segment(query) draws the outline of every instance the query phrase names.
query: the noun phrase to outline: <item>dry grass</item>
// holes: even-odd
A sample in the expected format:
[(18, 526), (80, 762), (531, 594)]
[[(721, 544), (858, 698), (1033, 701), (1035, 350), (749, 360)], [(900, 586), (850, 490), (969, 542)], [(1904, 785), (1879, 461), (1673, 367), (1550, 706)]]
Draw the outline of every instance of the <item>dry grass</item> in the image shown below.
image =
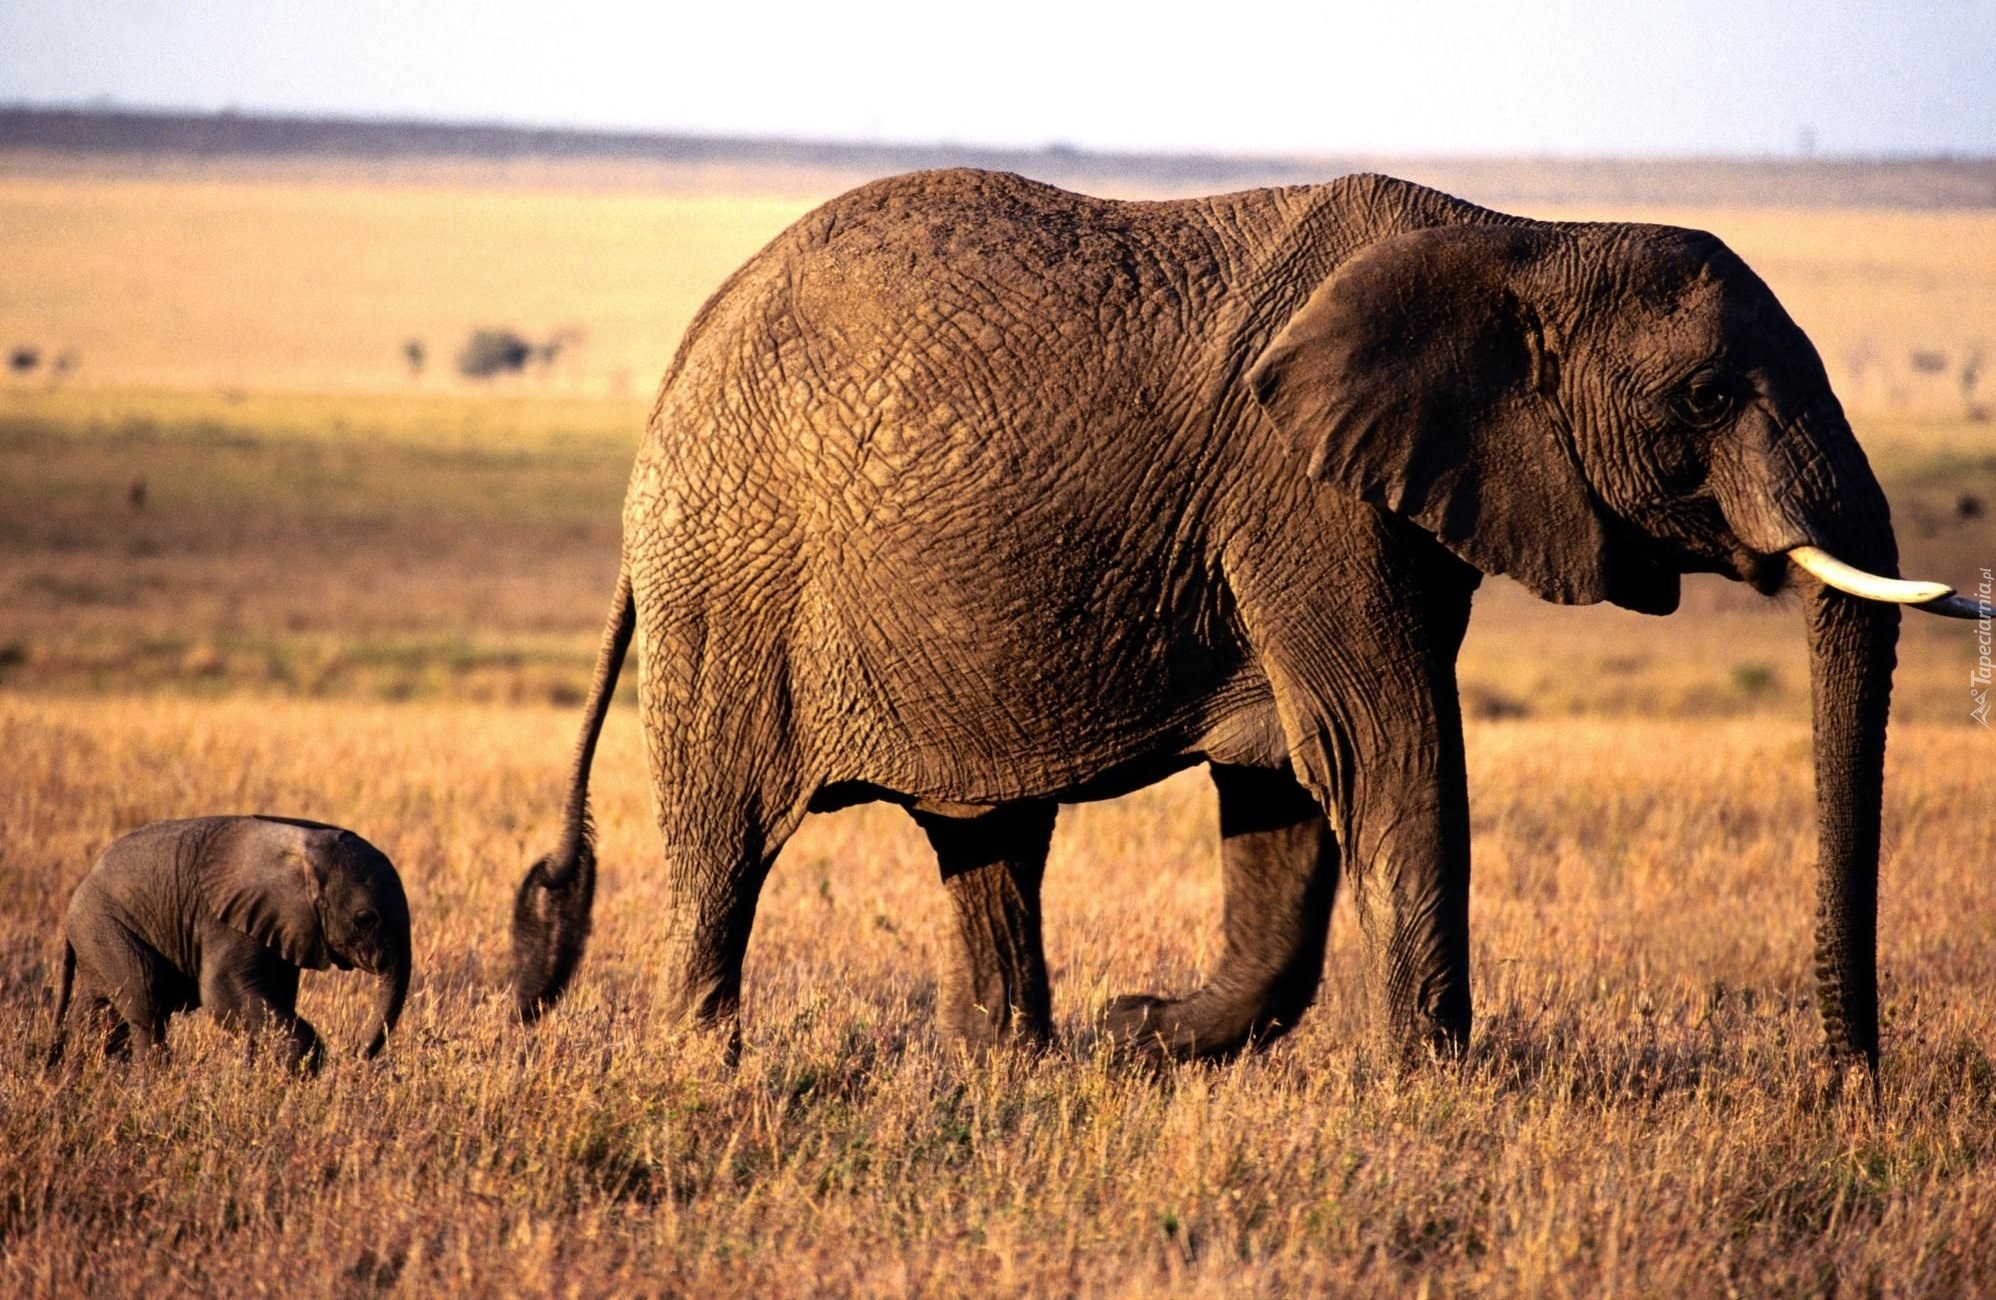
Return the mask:
[[(1893, 756), (1884, 919), (1888, 1061), (1880, 1106), (1835, 1098), (1815, 1074), (1808, 966), (1811, 832), (1799, 619), (1713, 583), (1672, 621), (1539, 605), (1500, 583), (1482, 598), (1463, 668), (1473, 710), (1532, 717), (1473, 725), (1479, 1033), (1465, 1069), (1403, 1078), (1381, 1072), (1364, 1048), (1350, 919), (1339, 921), (1323, 1004), (1293, 1040), (1240, 1065), (1142, 1077), (1094, 1054), (1088, 1013), (1118, 991), (1191, 987), (1216, 954), (1212, 803), (1197, 773), (1123, 801), (1064, 812), (1049, 887), (1049, 943), (1065, 1046), (1047, 1059), (962, 1060), (931, 1032), (942, 902), (919, 834), (885, 807), (814, 819), (778, 864), (750, 955), (749, 1052), (733, 1073), (653, 1020), (661, 902), (633, 711), (614, 714), (596, 784), (607, 868), (598, 935), (579, 993), (534, 1035), (510, 1025), (499, 986), (509, 890), (548, 834), (577, 711), (504, 702), (573, 700), (584, 680), (616, 553), (615, 516), (637, 414), (624, 403), (16, 393), (0, 411), (0, 754), (0, 1014), (20, 1027), (0, 1071), (0, 1289), (29, 1293), (433, 1292), (1303, 1292), (1364, 1286), (1525, 1294), (1663, 1290), (1818, 1293), (1833, 1283), (1904, 1295), (1996, 1288), (1980, 1244), (1996, 1226), (1989, 982), (1996, 959), (1985, 733), (1965, 722), (1966, 625), (1909, 622)], [(154, 817), (248, 808), (316, 815), (354, 826), (390, 850), (408, 878), (418, 921), (418, 991), (388, 1061), (291, 1085), (191, 1017), (164, 1067), (41, 1074), (55, 923), (69, 888), (108, 840)], [(1952, 495), (1991, 478), (1963, 428), (1883, 425), (1908, 549), (1956, 569), (1989, 549), (1989, 520), (1951, 515)], [(306, 1011), (351, 1041), (365, 990), (313, 976)], [(133, 472), (150, 484), (143, 511), (124, 500)]]
[[(1879, 1104), (1827, 1090), (1809, 1061), (1817, 1032), (1807, 976), (1812, 853), (1805, 734), (1794, 723), (1483, 724), (1470, 737), (1479, 855), (1474, 908), (1479, 1029), (1466, 1067), (1402, 1078), (1380, 1071), (1362, 1044), (1353, 926), (1339, 918), (1322, 1004), (1293, 1038), (1257, 1059), (1152, 1078), (1111, 1065), (1089, 1046), (1088, 1013), (1114, 991), (1190, 984), (1214, 957), (1217, 899), (1211, 796), (1196, 773), (1126, 800), (1064, 811), (1048, 885), (1048, 932), (1064, 1046), (1045, 1059), (964, 1060), (931, 1029), (942, 898), (913, 825), (882, 807), (811, 820), (769, 882), (749, 963), (748, 1050), (733, 1073), (653, 1019), (660, 894), (633, 713), (614, 715), (597, 786), (606, 868), (596, 941), (577, 995), (532, 1035), (509, 1024), (498, 988), (508, 890), (550, 825), (570, 710), (0, 697), (0, 743), (14, 777), (0, 791), (0, 1003), (19, 1032), (0, 1067), (0, 1289), (22, 1293), (522, 1292), (1308, 1292), (1366, 1286), (1445, 1293), (1958, 1294), (1996, 1289), (1996, 1067), (1992, 1066), (1996, 838), (1973, 734), (1902, 727), (1893, 742), (1883, 914), (1887, 1056)], [(193, 1017), (164, 1066), (39, 1073), (55, 916), (94, 851), (139, 821), (189, 811), (254, 808), (336, 817), (384, 845), (405, 873), (418, 921), (418, 986), (386, 1062), (289, 1084)], [(351, 1041), (366, 992), (336, 976), (308, 977), (306, 1012)]]
[[(483, 400), (436, 396), (319, 398), (20, 391), (0, 394), (0, 590), (9, 608), (0, 621), (0, 678), (18, 688), (238, 690), (393, 698), (444, 693), (482, 699), (578, 699), (616, 570), (621, 493), (643, 420), (643, 404), (579, 399)], [(145, 482), (145, 505), (134, 510), (128, 497), (134, 479)]]

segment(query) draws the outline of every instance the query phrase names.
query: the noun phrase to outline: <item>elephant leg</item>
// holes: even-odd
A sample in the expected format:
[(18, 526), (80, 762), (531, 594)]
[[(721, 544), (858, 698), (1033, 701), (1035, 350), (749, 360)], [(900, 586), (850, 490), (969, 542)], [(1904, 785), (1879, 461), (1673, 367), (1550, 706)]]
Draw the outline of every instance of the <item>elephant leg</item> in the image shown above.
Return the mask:
[(108, 1007), (113, 1021), (105, 1036), (105, 1052), (113, 1058), (150, 1057), (164, 1048), (168, 1023), (173, 1013), (192, 1004), (190, 982), (160, 953), (139, 936), (112, 922), (72, 936), (80, 971), (91, 972), (82, 990), (85, 1007), (98, 1002)]
[(131, 1054), (130, 1027), (116, 1008), (108, 993), (96, 985), (79, 969), (73, 991), (68, 1021), (59, 1027), (58, 1043), (49, 1055), (52, 1065), (63, 1055), (72, 1024), (81, 1028), (86, 1041), (93, 1041), (100, 1046), (104, 1055), (114, 1059), (125, 1059)]
[(1183, 1000), (1136, 994), (1115, 999), (1105, 1012), (1105, 1032), (1131, 1050), (1180, 1059), (1229, 1056), (1247, 1046), (1271, 1042), (1293, 1028), (1314, 999), (1320, 980), (1340, 866), (1339, 847), (1317, 801), (1287, 772), (1213, 764), (1211, 774), (1218, 792), (1224, 901), (1222, 957), (1203, 988)]
[(1015, 1039), (1041, 1045), (1051, 1038), (1050, 993), (1042, 942), (1040, 889), (1058, 805), (1048, 800), (1004, 806), (973, 817), (950, 817), (922, 811), (912, 812), (933, 846), (952, 907), (957, 942), (949, 948), (940, 993), (940, 1016), (945, 1033), (978, 1047)]
[(720, 1033), (729, 1059), (739, 1054), (742, 972), (760, 892), (781, 841), (758, 826), (699, 840), (680, 839), (669, 832), (665, 844), (670, 897), (667, 910), (667, 955), (663, 964), (659, 1012), (669, 1024)]
[[(1468, 920), (1470, 853), (1466, 766), (1454, 663), (1467, 625), (1474, 584), (1467, 569), (1437, 548), (1380, 553), (1396, 562), (1377, 575), (1381, 599), (1326, 617), (1289, 601), (1296, 585), (1280, 579), (1295, 570), (1278, 566), (1241, 579), (1262, 602), (1263, 657), (1296, 782), (1309, 791), (1335, 833), (1340, 867), (1357, 914), (1375, 1034), (1400, 1058), (1456, 1054), (1467, 1044), (1472, 1012)], [(1265, 935), (1260, 950), (1281, 952)]]
[(268, 948), (246, 940), (241, 943), (215, 943), (205, 952), (201, 980), (201, 1003), (225, 1028), (250, 1035), (252, 1054), (259, 1039), (274, 1032), (283, 1036), (286, 1063), (290, 1069), (316, 1072), (323, 1060), (323, 1041), (314, 1027), (295, 1013), (300, 976), (299, 969)]
[(1356, 800), (1349, 840), (1355, 847), (1351, 874), (1374, 1027), (1395, 1056), (1457, 1055), (1467, 1044), (1471, 1022), (1469, 918), (1470, 862), (1466, 784), (1461, 773), (1460, 731), (1443, 741), (1439, 773), (1425, 762), (1415, 771), (1359, 783), (1391, 786), (1390, 794)]
[(1465, 753), (1459, 704), (1451, 668), (1433, 663), (1426, 684), (1415, 683), (1398, 700), (1382, 689), (1382, 713), (1401, 719), (1397, 733), (1347, 728), (1345, 749), (1350, 761), (1343, 776), (1326, 778), (1326, 788), (1337, 790), (1326, 806), (1343, 809), (1341, 836), (1359, 929), (1374, 1032), (1389, 1053), (1406, 1061), (1459, 1054), (1467, 1045), (1472, 1019), (1469, 924), (1471, 854)]
[[(761, 889), (780, 848), (801, 821), (807, 802), (805, 795), (763, 797), (745, 774), (704, 770), (697, 782), (684, 779), (691, 765), (653, 753), (653, 780), (665, 861), (667, 954), (662, 965), (659, 1012), (669, 1024), (720, 1033), (730, 1060), (739, 1052), (742, 972)], [(736, 774), (743, 784), (716, 788), (714, 781)], [(772, 816), (761, 811), (772, 806), (781, 810)], [(742, 785), (754, 791), (745, 798)]]
[(662, 536), (641, 531), (627, 537), (639, 663), (639, 700), (656, 819), (663, 853), (665, 956), (661, 966), (657, 1011), (667, 1024), (716, 1034), (730, 1060), (739, 1053), (742, 971), (762, 886), (783, 844), (802, 821), (822, 777), (799, 756), (798, 726), (810, 708), (792, 695), (793, 593), (745, 556), (726, 596), (677, 586), (686, 571), (713, 564), (717, 553), (699, 548), (743, 544), (714, 534)]

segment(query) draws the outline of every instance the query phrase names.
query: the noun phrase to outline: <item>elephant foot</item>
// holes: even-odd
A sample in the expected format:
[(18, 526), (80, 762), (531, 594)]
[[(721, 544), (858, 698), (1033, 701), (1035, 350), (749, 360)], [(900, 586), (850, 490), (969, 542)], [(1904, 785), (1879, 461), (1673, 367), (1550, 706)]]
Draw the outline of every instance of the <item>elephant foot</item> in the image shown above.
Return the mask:
[(1048, 1019), (1003, 1006), (994, 1008), (972, 1003), (950, 1003), (940, 1015), (942, 1034), (975, 1055), (1006, 1049), (1016, 1049), (1031, 1053), (1046, 1050), (1052, 1043), (1052, 1028)]
[(1170, 1054), (1163, 1028), (1166, 1009), (1174, 1004), (1169, 1000), (1149, 994), (1120, 995), (1108, 1002), (1101, 1015), (1101, 1032), (1119, 1055), (1128, 1055), (1167, 1058)]
[(1460, 1063), (1467, 1055), (1472, 1020), (1470, 1000), (1458, 984), (1439, 988), (1389, 988), (1382, 1002), (1374, 1005), (1373, 1037), (1377, 1050), (1405, 1070)]
[(1228, 1058), (1250, 1045), (1276, 1037), (1282, 1030), (1271, 1025), (1264, 1034), (1257, 1034), (1257, 1016), (1251, 1012), (1224, 1004), (1210, 993), (1203, 992), (1178, 1000), (1146, 994), (1126, 995), (1113, 999), (1102, 1012), (1102, 1031), (1119, 1054), (1155, 1062)]

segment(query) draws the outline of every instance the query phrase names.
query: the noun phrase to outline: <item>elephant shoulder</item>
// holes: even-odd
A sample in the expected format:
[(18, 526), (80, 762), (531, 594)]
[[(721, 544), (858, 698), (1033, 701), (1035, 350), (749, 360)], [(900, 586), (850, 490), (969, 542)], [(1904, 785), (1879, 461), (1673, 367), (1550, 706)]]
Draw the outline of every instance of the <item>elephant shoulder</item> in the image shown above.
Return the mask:
[(109, 845), (100, 855), (91, 873), (106, 880), (121, 880), (172, 873), (193, 865), (210, 841), (233, 819), (226, 817), (203, 817), (153, 822), (127, 834)]
[(99, 856), (73, 892), (66, 914), (65, 927), (74, 934), (78, 927), (112, 923), (166, 951), (176, 951), (177, 930), (188, 911), (186, 903), (194, 888), (202, 846), (224, 818), (200, 818), (150, 823), (110, 844)]
[(1380, 173), (1353, 173), (1333, 180), (1323, 187), (1324, 194), (1337, 206), (1359, 218), (1382, 234), (1424, 227), (1463, 224), (1499, 224), (1522, 223), (1523, 219), (1490, 209), (1432, 187)]

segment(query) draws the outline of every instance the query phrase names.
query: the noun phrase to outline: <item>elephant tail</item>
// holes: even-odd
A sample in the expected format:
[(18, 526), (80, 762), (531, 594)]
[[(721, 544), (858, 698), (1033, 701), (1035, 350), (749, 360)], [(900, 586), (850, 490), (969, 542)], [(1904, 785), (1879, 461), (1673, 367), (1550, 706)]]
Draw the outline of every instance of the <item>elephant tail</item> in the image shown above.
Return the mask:
[(555, 849), (535, 862), (519, 886), (512, 916), (513, 984), (517, 1013), (523, 1023), (532, 1024), (563, 993), (579, 963), (589, 931), (595, 884), (594, 828), (588, 804), (588, 782), (595, 749), (634, 629), (635, 614), (629, 571), (621, 572), (606, 626), (572, 769), (561, 837)]
[(57, 994), (57, 1000), (54, 1017), (55, 1033), (45, 1061), (46, 1067), (53, 1068), (61, 1062), (66, 1043), (67, 1017), (73, 994), (76, 965), (75, 949), (65, 937)]

